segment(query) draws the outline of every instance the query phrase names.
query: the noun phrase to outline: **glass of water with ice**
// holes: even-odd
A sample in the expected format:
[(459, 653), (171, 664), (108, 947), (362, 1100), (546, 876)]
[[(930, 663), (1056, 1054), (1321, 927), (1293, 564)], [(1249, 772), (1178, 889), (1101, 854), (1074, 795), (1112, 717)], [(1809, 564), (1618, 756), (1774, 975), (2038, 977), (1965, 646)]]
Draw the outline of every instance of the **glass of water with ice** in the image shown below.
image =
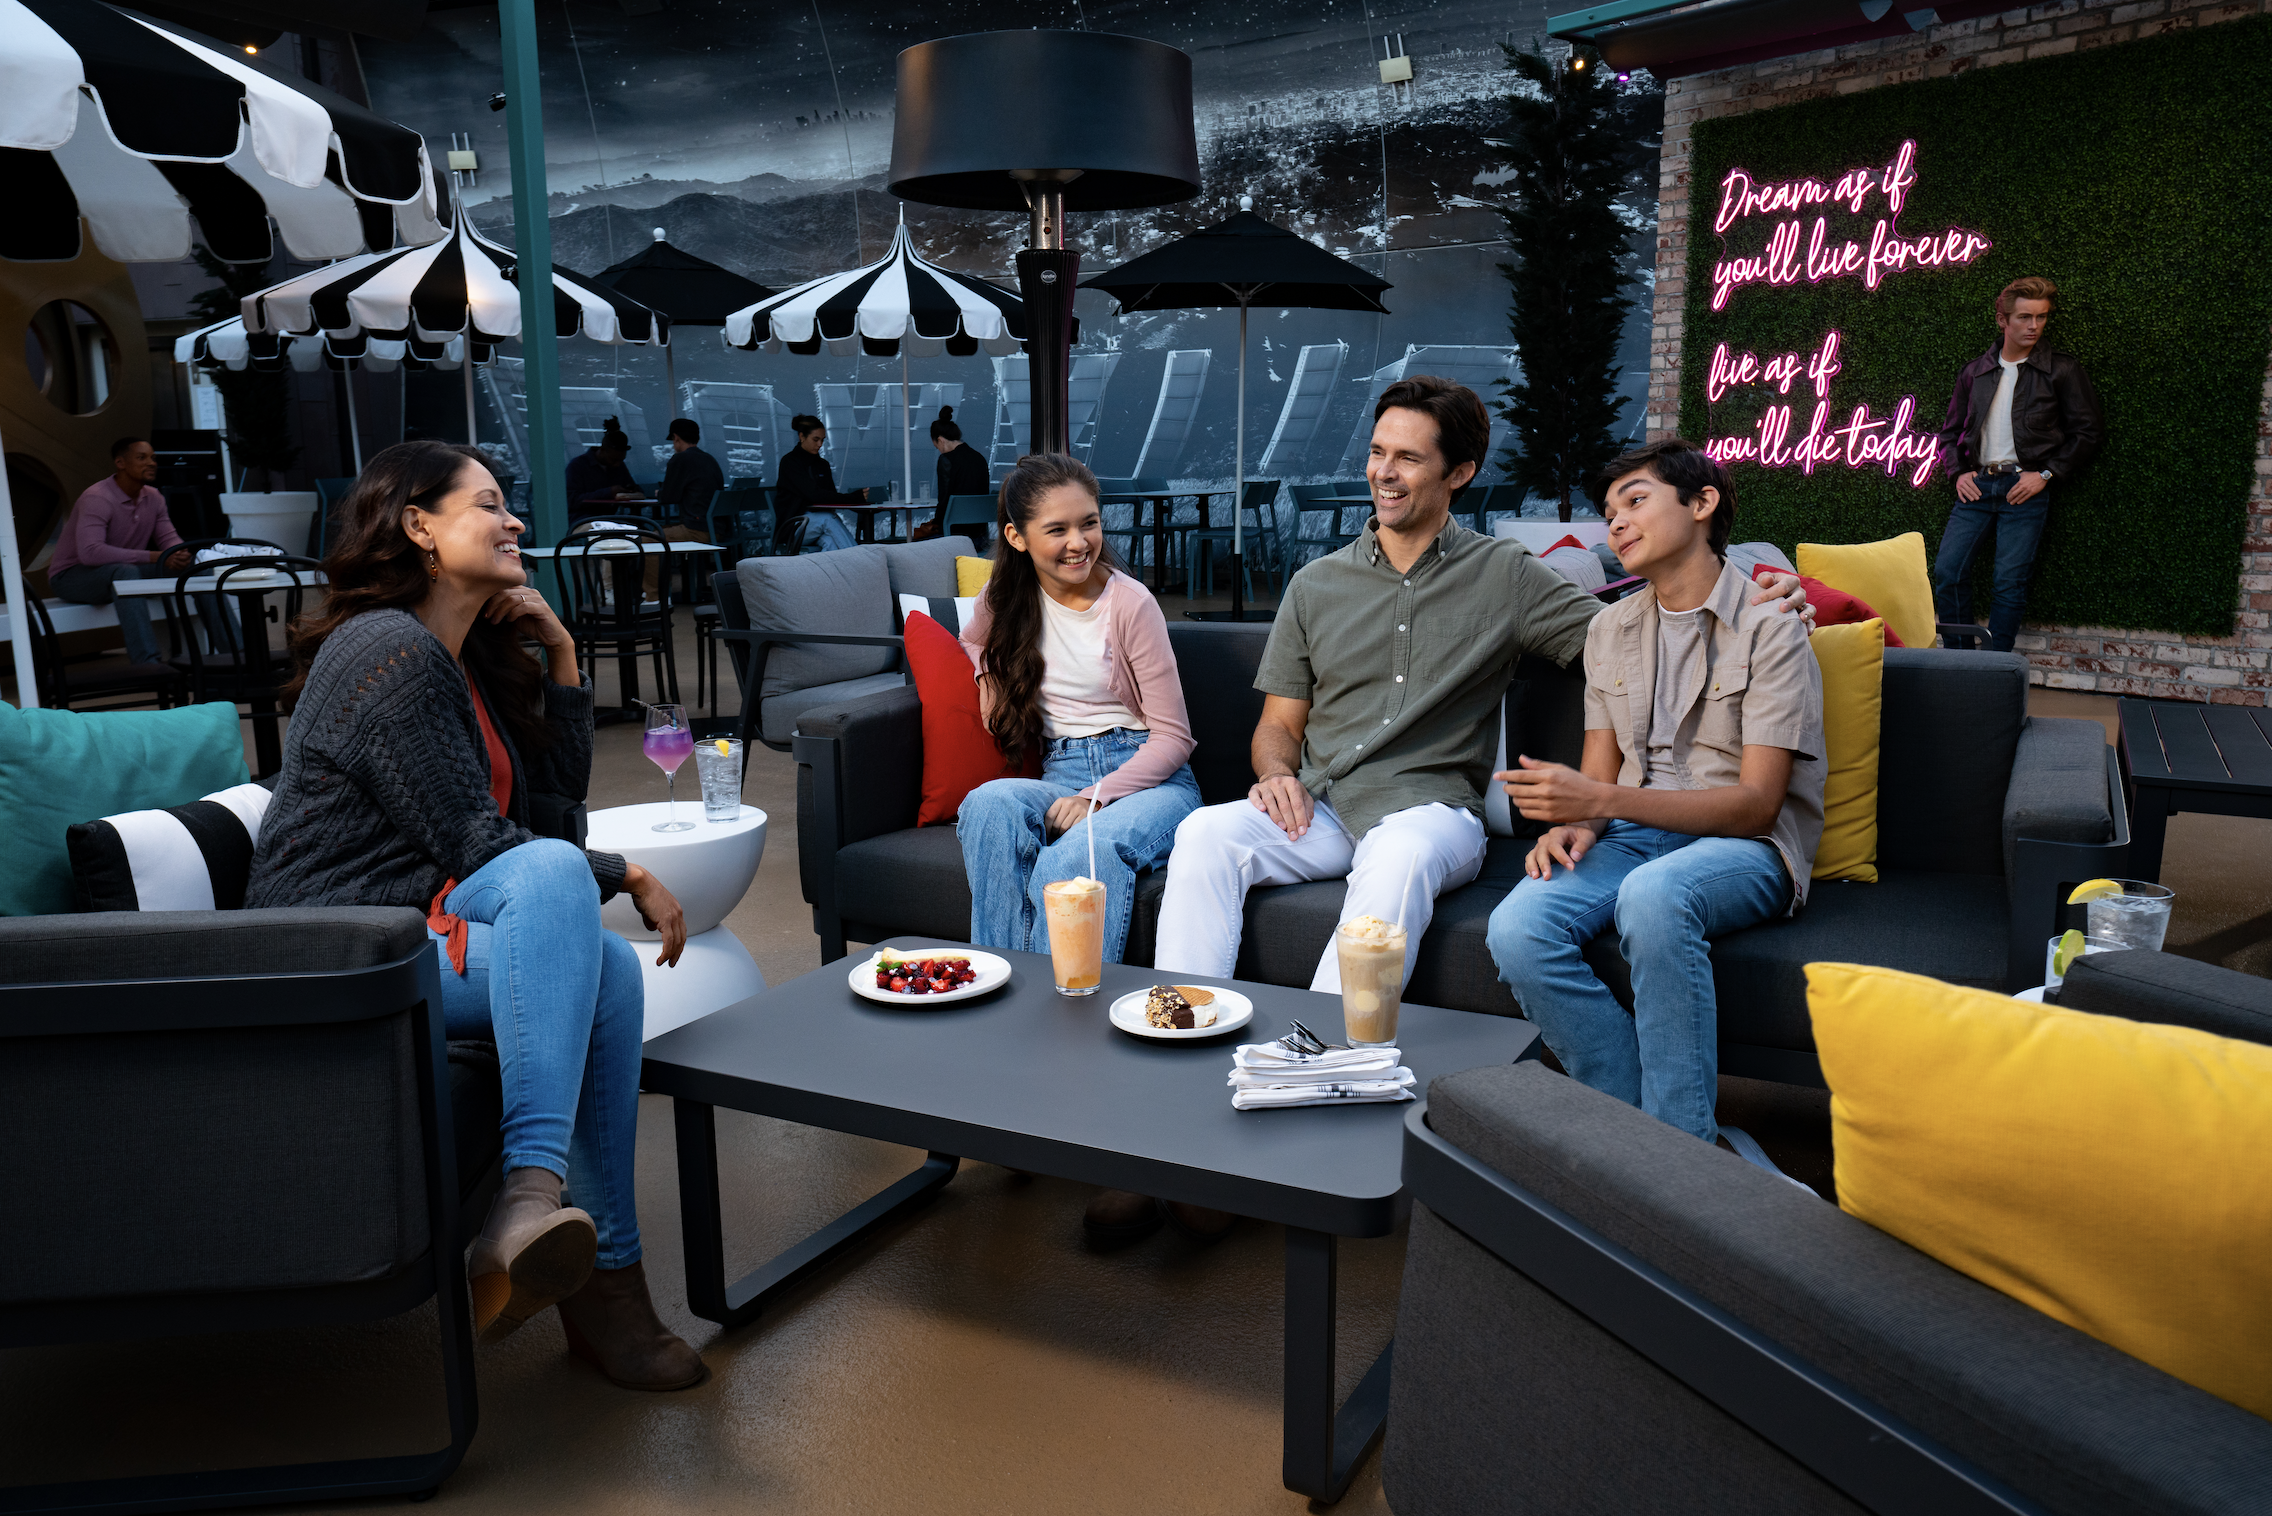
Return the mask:
[(744, 755), (744, 745), (740, 739), (722, 737), (698, 741), (694, 750), (703, 798), (705, 821), (721, 822), (737, 820), (740, 811)]
[(2122, 893), (2091, 900), (2086, 904), (2088, 936), (2112, 939), (2132, 950), (2158, 951), (2162, 948), (2170, 918), (2175, 892), (2160, 884), (2136, 880), (2121, 879), (2112, 881), (2121, 886)]

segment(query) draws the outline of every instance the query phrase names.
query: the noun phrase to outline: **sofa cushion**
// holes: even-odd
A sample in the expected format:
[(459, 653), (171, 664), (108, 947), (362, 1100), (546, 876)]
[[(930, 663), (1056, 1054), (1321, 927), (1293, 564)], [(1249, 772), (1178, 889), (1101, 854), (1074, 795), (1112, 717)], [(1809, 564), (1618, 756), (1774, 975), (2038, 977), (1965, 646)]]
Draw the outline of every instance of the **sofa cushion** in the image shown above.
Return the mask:
[(2166, 952), (2119, 951), (2091, 955), (2071, 965), (2059, 992), (2059, 1004), (2066, 1008), (2142, 1021), (2192, 1027), (2221, 1036), (2272, 1044), (2272, 980)]
[(1809, 639), (1822, 676), (1826, 778), (1822, 799), (1824, 825), (1810, 871), (1813, 880), (1846, 879), (1864, 883), (1877, 882), (1878, 790), (1885, 634), (1882, 621), (1870, 618), (1857, 623), (1819, 627)]
[(102, 815), (183, 804), (248, 780), (239, 715), (233, 705), (216, 702), (163, 711), (80, 712), (0, 706), (0, 834), (9, 840), (8, 868), (0, 871), (0, 916), (28, 916), (72, 911), (74, 894), (66, 838), (69, 827)]
[(152, 978), (224, 977), (249, 973), (302, 973), (370, 967), (402, 959), (428, 942), (424, 914), (411, 907), (353, 907), (61, 914), (0, 920), (0, 983), (33, 984)]
[(961, 594), (957, 582), (956, 557), (968, 551), (968, 540), (957, 535), (948, 534), (918, 542), (876, 545), (886, 564), (890, 595), (895, 600), (903, 594), (951, 598)]
[(1217, 804), (1246, 796), (1254, 781), (1249, 753), (1252, 733), (1260, 718), (1264, 696), (1253, 685), (1271, 627), (1262, 623), (1205, 623), (1170, 621), (1169, 632), (1196, 747), (1190, 762), (1205, 804)]
[[(750, 626), (755, 629), (894, 636), (894, 609), (888, 565), (882, 547), (864, 546), (833, 552), (743, 559), (736, 567)], [(888, 647), (824, 646), (773, 648), (767, 663), (761, 697), (769, 702), (777, 696), (881, 673), (898, 665), (898, 652)]]
[(1019, 773), (1038, 778), (1039, 764), (1015, 765), (1006, 759), (986, 724), (973, 666), (954, 632), (920, 611), (909, 615), (906, 630), (908, 660), (922, 704), (923, 794), (916, 820), (919, 828), (953, 822), (969, 792), (995, 779)]
[[(1534, 1062), (1476, 1069), (1432, 1082), (1428, 1123), (1462, 1150), (1967, 1460), (2023, 1492), (2043, 1509), (2081, 1516), (2259, 1512), (2272, 1478), (2272, 1426), (1965, 1277), (1796, 1188)], [(1616, 1406), (1606, 1406), (1600, 1424), (1614, 1428)]]
[(837, 706), (907, 686), (905, 676), (898, 672), (885, 672), (791, 691), (765, 700), (761, 707), (759, 726), (765, 741), (786, 744), (795, 732), (800, 716), (806, 711), (825, 706)]
[(1801, 578), (1815, 578), (1872, 606), (1906, 648), (1931, 649), (1937, 641), (1935, 608), (1923, 534), (1913, 531), (1879, 542), (1841, 545), (1798, 543), (1797, 564)]
[(1809, 965), (1810, 1007), (1830, 1100), (1841, 1208), (1970, 1277), (2255, 1414), (2272, 1420), (2272, 1291), (2267, 1291), (2263, 1246), (2272, 1233), (2272, 1169), (2257, 1159), (2272, 1151), (2272, 1047), (2180, 1027), (2133, 1022), (1943, 984), (1922, 976), (1836, 963)]
[(2001, 875), (2005, 868), (2002, 839), (2005, 796), (2027, 714), (2027, 664), (2016, 655), (1927, 648), (1887, 649), (1883, 669), (1879, 774), (1878, 861), (1880, 869)]
[(73, 867), (75, 905), (83, 911), (233, 910), (241, 908), (260, 827), (272, 790), (258, 783), (246, 783), (176, 807), (126, 812), (69, 827), (66, 840)]

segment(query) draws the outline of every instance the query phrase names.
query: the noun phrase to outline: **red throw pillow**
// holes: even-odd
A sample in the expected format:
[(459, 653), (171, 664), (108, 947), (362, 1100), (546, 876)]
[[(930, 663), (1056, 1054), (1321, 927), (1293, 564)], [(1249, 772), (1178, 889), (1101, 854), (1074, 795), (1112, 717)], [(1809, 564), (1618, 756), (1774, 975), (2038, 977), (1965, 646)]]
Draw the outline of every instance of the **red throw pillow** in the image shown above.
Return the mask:
[[(1879, 613), (1859, 598), (1831, 587), (1819, 580), (1801, 575), (1800, 582), (1806, 597), (1815, 612), (1815, 623), (1818, 627), (1859, 623), (1879, 617)], [(1887, 624), (1884, 629), (1885, 647), (1894, 648), (1906, 646)], [(1784, 572), (1771, 565), (1761, 564), (1753, 572), (1753, 579)]]
[(905, 650), (921, 703), (923, 750), (922, 796), (917, 819), (918, 827), (953, 821), (969, 791), (993, 779), (1014, 776), (1038, 777), (1038, 767), (1006, 763), (984, 723), (974, 669), (958, 638), (928, 615), (914, 612), (905, 619)]
[(1573, 534), (1564, 537), (1539, 554), (1542, 559), (1547, 555), (1566, 547), (1576, 547), (1583, 551), (1592, 551), (1590, 547)]

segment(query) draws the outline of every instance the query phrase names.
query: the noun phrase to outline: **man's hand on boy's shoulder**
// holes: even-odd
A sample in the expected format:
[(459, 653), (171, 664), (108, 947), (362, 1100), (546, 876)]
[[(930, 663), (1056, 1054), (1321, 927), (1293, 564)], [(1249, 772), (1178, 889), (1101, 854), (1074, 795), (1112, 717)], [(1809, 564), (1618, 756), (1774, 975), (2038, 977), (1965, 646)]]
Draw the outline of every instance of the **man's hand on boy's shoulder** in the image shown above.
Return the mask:
[(1779, 602), (1775, 607), (1778, 614), (1797, 612), (1811, 633), (1814, 623), (1814, 608), (1806, 598), (1803, 583), (1797, 575), (1774, 572), (1754, 581), (1756, 590), (1749, 603), (1757, 605)]

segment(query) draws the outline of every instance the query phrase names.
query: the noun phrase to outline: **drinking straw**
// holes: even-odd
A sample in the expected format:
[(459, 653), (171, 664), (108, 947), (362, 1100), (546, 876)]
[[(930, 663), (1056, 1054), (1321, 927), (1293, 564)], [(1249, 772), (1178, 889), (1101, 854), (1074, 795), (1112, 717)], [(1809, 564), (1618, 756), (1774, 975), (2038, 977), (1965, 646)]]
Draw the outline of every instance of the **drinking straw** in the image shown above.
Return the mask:
[(1101, 789), (1101, 781), (1092, 790), (1091, 804), (1086, 817), (1089, 864), (1088, 878), (1093, 881), (1096, 877), (1095, 870), (1095, 854), (1093, 824), (1093, 817), (1097, 804), (1097, 797)]

